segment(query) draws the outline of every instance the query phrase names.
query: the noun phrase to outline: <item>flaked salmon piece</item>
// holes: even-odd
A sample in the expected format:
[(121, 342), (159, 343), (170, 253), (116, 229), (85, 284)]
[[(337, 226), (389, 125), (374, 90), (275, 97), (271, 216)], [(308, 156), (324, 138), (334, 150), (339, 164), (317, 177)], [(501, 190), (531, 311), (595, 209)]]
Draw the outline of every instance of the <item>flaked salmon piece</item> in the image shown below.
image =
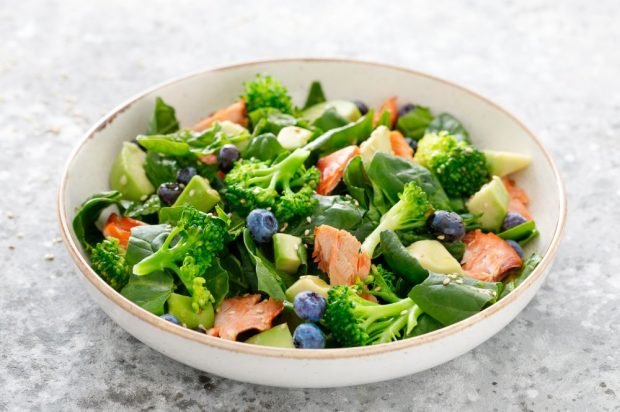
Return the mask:
[(523, 189), (519, 188), (513, 180), (503, 176), (502, 180), (506, 188), (510, 198), (508, 208), (508, 212), (516, 212), (520, 214), (524, 217), (529, 220), (533, 219), (527, 207), (529, 202), (529, 198), (527, 194)]
[(390, 141), (392, 150), (395, 156), (396, 156), (411, 160), (413, 157), (414, 152), (410, 145), (409, 145), (400, 131), (395, 130), (390, 132)]
[(208, 333), (213, 336), (218, 336), (224, 339), (231, 340), (236, 340), (237, 336), (242, 332), (250, 330), (264, 331), (271, 328), (273, 319), (281, 313), (283, 309), (283, 302), (275, 300), (271, 298), (260, 301), (262, 295), (258, 294), (246, 295), (225, 299), (222, 303), (215, 317), (214, 326)]
[(370, 270), (370, 257), (364, 253), (360, 251), (361, 244), (355, 237), (345, 230), (340, 230), (327, 225), (320, 225), (313, 230), (315, 235), (313, 257), (321, 270), (327, 273), (329, 277), (331, 285), (351, 285), (355, 283), (356, 276), (362, 279), (367, 276)]
[(464, 239), (466, 246), (465, 252), (462, 261), (462, 268), (467, 276), (484, 281), (500, 281), (510, 269), (519, 268), (522, 264), (522, 260), (513, 248), (504, 240), (492, 233), (484, 233), (478, 229), (467, 233)]
[(392, 128), (395, 124), (398, 112), (397, 101), (397, 97), (393, 96), (385, 100), (379, 108), (374, 114), (373, 123), (375, 126), (379, 121), (384, 111), (388, 111), (390, 115), (390, 123), (389, 127)]
[(192, 127), (193, 130), (198, 132), (206, 130), (217, 121), (222, 121), (227, 120), (247, 128), (249, 122), (246, 114), (245, 101), (242, 99), (237, 102), (227, 107), (220, 109), (206, 118), (200, 121)]
[(319, 159), (317, 163), (317, 167), (320, 172), (320, 181), (316, 191), (318, 194), (327, 195), (335, 189), (342, 179), (347, 165), (351, 159), (360, 154), (360, 147), (353, 145), (346, 147)]

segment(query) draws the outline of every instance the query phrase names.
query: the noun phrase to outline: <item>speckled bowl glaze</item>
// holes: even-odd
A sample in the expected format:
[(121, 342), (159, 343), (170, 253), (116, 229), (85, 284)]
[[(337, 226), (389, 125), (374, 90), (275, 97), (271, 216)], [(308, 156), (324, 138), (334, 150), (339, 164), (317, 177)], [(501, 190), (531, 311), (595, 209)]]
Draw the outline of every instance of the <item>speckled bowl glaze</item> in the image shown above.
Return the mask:
[[(116, 322), (129, 333), (156, 350), (178, 361), (210, 373), (237, 380), (259, 384), (288, 387), (331, 387), (370, 383), (399, 377), (421, 371), (448, 361), (474, 348), (501, 330), (528, 304), (545, 280), (557, 251), (565, 224), (566, 202), (562, 182), (552, 159), (535, 136), (513, 116), (490, 101), (458, 85), (412, 70), (379, 64), (344, 60), (314, 59), (289, 59), (248, 63), (208, 70), (159, 85), (123, 103), (95, 124), (69, 158), (61, 183), (58, 198), (58, 215), (65, 244), (82, 275), (84, 285), (95, 302)], [(271, 73), (286, 85), (297, 102), (301, 102), (311, 81), (320, 79), (330, 98), (362, 99), (374, 107), (389, 95), (397, 95), (402, 102), (421, 102), (436, 112), (448, 111), (461, 119), (478, 147), (530, 154), (533, 159), (532, 166), (515, 176), (531, 197), (531, 211), (542, 234), (527, 247), (526, 253), (535, 250), (545, 257), (532, 275), (511, 294), (494, 305), (463, 321), (427, 335), (392, 343), (358, 348), (312, 350), (280, 349), (227, 341), (176, 326), (138, 307), (103, 282), (90, 267), (71, 227), (76, 208), (91, 194), (108, 189), (108, 174), (112, 163), (122, 144), (145, 130), (156, 96), (161, 96), (175, 107), (181, 124), (190, 125), (214, 110), (229, 103), (242, 93), (242, 82), (259, 73)]]

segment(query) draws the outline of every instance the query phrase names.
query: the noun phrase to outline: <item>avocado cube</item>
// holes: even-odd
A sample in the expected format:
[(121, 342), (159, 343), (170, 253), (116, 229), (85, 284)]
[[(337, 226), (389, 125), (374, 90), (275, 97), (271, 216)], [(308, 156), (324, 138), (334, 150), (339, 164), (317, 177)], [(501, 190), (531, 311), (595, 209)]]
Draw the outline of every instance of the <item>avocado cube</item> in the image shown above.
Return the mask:
[(521, 170), (529, 166), (531, 162), (531, 156), (516, 153), (499, 151), (485, 150), (483, 152), (485, 156), (490, 173), (497, 176), (502, 177)]
[(146, 175), (144, 165), (146, 158), (146, 154), (135, 144), (128, 142), (124, 142), (120, 152), (114, 162), (111, 171), (109, 180), (111, 188), (121, 193), (125, 199), (136, 201), (144, 200), (149, 195), (155, 192), (155, 188)]
[(326, 298), (330, 287), (324, 280), (317, 276), (309, 275), (305, 275), (307, 276), (302, 276), (292, 285), (285, 291), (286, 299), (292, 302), (297, 294), (301, 292), (308, 291), (313, 291)]
[(212, 327), (214, 323), (214, 311), (212, 305), (208, 303), (207, 307), (199, 311), (199, 313), (194, 312), (192, 305), (192, 298), (188, 296), (172, 293), (167, 301), (168, 305), (168, 312), (175, 316), (181, 324), (190, 329), (195, 329), (200, 326), (205, 329), (208, 329)]
[(469, 211), (474, 214), (482, 214), (480, 221), (482, 229), (495, 232), (500, 229), (507, 212), (510, 198), (508, 193), (502, 181), (498, 176), (494, 176), (490, 182), (486, 184), (465, 203)]
[(245, 341), (247, 343), (264, 346), (287, 348), (294, 348), (293, 339), (292, 335), (286, 323), (283, 323), (265, 331), (261, 332)]
[(186, 205), (190, 205), (203, 212), (209, 212), (220, 200), (220, 196), (218, 192), (210, 186), (208, 180), (196, 174), (190, 181), (179, 196), (173, 205), (175, 207)]
[(462, 269), (460, 264), (438, 240), (421, 240), (413, 243), (407, 247), (407, 251), (418, 260), (419, 264), (425, 269), (433, 272), (447, 274), (462, 273)]
[(301, 265), (306, 263), (307, 259), (307, 255), (306, 248), (301, 239), (301, 238), (292, 235), (281, 233), (275, 233), (272, 238), (273, 242), (274, 256), (276, 269), (291, 274), (295, 274)]

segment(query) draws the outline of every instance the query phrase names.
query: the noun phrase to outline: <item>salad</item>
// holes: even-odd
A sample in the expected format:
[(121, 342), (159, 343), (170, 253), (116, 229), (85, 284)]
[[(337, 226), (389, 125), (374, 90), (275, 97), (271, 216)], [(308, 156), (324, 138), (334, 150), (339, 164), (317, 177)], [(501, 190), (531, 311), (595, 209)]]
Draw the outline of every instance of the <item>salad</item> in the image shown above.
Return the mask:
[(510, 176), (530, 165), (527, 155), (478, 149), (460, 121), (449, 113), (435, 113), (420, 104), (400, 103), (392, 96), (374, 111), (361, 101), (327, 99), (319, 81), (312, 82), (304, 106), (296, 107), (283, 83), (268, 75), (258, 75), (245, 83), (243, 96), (189, 128), (180, 127), (174, 108), (158, 97), (146, 132), (123, 144), (110, 170), (110, 191), (92, 195), (77, 211), (72, 225), (97, 274), (124, 297), (171, 323), (219, 338), (275, 347), (312, 349), (361, 346), (391, 342), (428, 333), (468, 318), (505, 297), (530, 275), (542, 258), (535, 253), (525, 256), (523, 247), (539, 234), (528, 208), (529, 197)]

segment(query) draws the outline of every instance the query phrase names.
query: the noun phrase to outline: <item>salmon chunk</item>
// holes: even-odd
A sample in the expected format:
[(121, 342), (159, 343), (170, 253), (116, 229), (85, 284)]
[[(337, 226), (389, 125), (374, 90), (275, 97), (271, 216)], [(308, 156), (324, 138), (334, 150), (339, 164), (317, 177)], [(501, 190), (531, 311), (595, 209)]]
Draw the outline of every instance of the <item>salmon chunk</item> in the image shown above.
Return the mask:
[(198, 132), (206, 130), (216, 122), (227, 120), (247, 128), (249, 122), (246, 114), (245, 103), (243, 99), (242, 99), (237, 102), (227, 107), (221, 109), (199, 122), (192, 127), (193, 130)]
[(260, 301), (262, 295), (258, 294), (247, 295), (230, 298), (223, 301), (215, 317), (214, 326), (208, 333), (213, 336), (218, 336), (224, 339), (231, 340), (236, 340), (237, 336), (242, 332), (250, 330), (264, 331), (271, 328), (273, 319), (281, 313), (283, 309), (283, 302), (275, 300), (271, 298)]
[(327, 195), (335, 189), (343, 178), (344, 172), (350, 160), (361, 153), (358, 146), (352, 145), (339, 150), (319, 159), (317, 163), (317, 167), (321, 173), (320, 178), (320, 182), (316, 190), (318, 194)]
[(322, 225), (315, 228), (314, 235), (315, 235), (313, 257), (321, 270), (327, 273), (329, 277), (331, 285), (352, 285), (357, 277), (364, 279), (368, 274), (370, 270), (371, 259), (368, 255), (360, 251), (361, 244), (355, 237), (345, 230), (340, 230), (327, 225)]
[(522, 260), (513, 248), (504, 240), (492, 233), (483, 233), (480, 229), (467, 233), (464, 239), (466, 246), (465, 252), (462, 261), (462, 268), (467, 276), (484, 281), (500, 281), (510, 269), (519, 268), (522, 264)]
[(527, 207), (529, 200), (528, 196), (525, 191), (517, 186), (515, 182), (507, 177), (503, 177), (502, 180), (506, 188), (510, 198), (508, 208), (508, 212), (516, 212), (520, 214), (528, 220), (532, 220), (532, 217)]

